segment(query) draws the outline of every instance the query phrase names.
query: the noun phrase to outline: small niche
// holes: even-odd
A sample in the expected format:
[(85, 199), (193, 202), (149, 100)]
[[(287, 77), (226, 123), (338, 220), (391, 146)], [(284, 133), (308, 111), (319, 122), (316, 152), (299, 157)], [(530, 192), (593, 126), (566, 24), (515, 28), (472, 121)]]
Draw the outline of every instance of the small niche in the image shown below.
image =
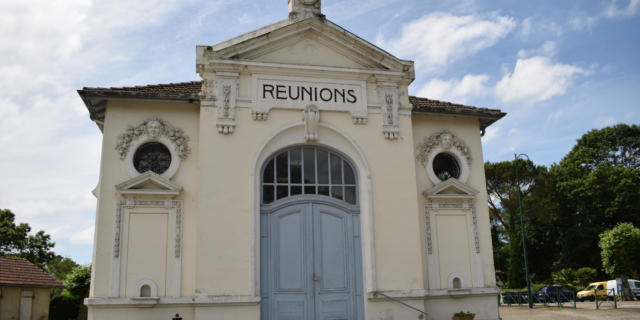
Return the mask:
[(140, 291), (140, 297), (151, 297), (151, 288), (150, 286), (145, 284), (146, 285), (141, 286)]
[(461, 287), (461, 282), (460, 278), (456, 277), (452, 280), (452, 287), (455, 289), (460, 289)]

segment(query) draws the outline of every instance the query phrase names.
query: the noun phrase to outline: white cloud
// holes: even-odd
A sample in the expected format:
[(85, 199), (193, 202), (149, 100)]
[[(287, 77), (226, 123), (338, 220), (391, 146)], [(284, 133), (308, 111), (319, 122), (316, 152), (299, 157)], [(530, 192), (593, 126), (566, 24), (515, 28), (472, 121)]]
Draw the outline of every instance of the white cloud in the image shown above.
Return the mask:
[(399, 37), (386, 40), (380, 37), (378, 43), (397, 56), (415, 59), (417, 64), (416, 69), (427, 72), (434, 72), (449, 64), (465, 57), (471, 56), (494, 45), (509, 34), (515, 27), (516, 23), (512, 17), (493, 15), (487, 16), (475, 15), (457, 16), (447, 13), (432, 13), (411, 22), (403, 26)]
[(640, 10), (640, 0), (636, 0), (622, 1), (612, 0), (604, 12), (604, 16), (608, 18), (620, 18), (631, 17), (637, 15)]
[(519, 102), (532, 103), (549, 99), (554, 96), (564, 94), (577, 76), (586, 74), (589, 72), (577, 66), (552, 62), (548, 57), (536, 56), (518, 60), (513, 71), (507, 74), (496, 84), (495, 93), (503, 102)]
[(545, 34), (549, 34), (556, 37), (562, 35), (563, 31), (563, 28), (555, 22), (540, 21), (539, 19), (535, 19), (531, 17), (528, 17), (521, 22), (519, 27), (519, 34), (523, 37), (529, 37), (535, 34), (539, 34), (540, 33)]
[(533, 56), (542, 56), (551, 57), (556, 55), (557, 46), (555, 42), (551, 41), (545, 41), (540, 48), (533, 49), (531, 50), (527, 50), (523, 49), (518, 51), (518, 58), (527, 58)]
[(477, 75), (469, 74), (464, 76), (461, 80), (455, 78), (448, 80), (434, 79), (429, 82), (419, 91), (418, 95), (421, 96), (433, 99), (455, 101), (459, 103), (468, 103), (470, 98), (485, 96), (489, 91), (487, 85), (489, 78), (487, 75), (483, 74)]
[(89, 227), (77, 233), (78, 226), (88, 226), (93, 224), (96, 199), (90, 193), (97, 183), (101, 143), (101, 135), (95, 124), (90, 122), (87, 111), (75, 91), (98, 69), (106, 70), (113, 62), (130, 60), (133, 49), (126, 53), (121, 48), (135, 48), (135, 43), (128, 42), (127, 37), (143, 28), (163, 24), (168, 17), (194, 1), (126, 0), (107, 1), (87, 0), (49, 1), (41, 0), (23, 1), (10, 0), (0, 2), (0, 75), (0, 150), (0, 208), (11, 209), (16, 215), (16, 221), (29, 223), (34, 231), (43, 229), (58, 242), (68, 242), (82, 245), (91, 244)]
[(89, 245), (93, 243), (94, 237), (94, 231), (95, 227), (94, 226), (90, 226), (76, 233), (71, 234), (69, 237), (70, 242), (74, 244), (87, 244)]
[(592, 30), (597, 23), (599, 18), (588, 15), (582, 12), (575, 12), (569, 17), (568, 22), (569, 25), (574, 31)]

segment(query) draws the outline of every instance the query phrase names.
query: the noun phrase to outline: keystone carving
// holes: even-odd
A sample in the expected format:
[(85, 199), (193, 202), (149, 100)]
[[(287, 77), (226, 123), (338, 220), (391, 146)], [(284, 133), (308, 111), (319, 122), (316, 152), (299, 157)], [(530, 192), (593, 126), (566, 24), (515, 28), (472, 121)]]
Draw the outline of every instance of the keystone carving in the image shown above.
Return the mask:
[(135, 127), (129, 126), (124, 133), (119, 136), (117, 144), (115, 148), (119, 154), (121, 159), (125, 159), (129, 151), (132, 142), (144, 135), (146, 135), (153, 139), (157, 139), (160, 137), (165, 137), (175, 144), (175, 150), (181, 159), (185, 159), (191, 151), (188, 143), (189, 139), (182, 129), (176, 128), (171, 125), (167, 122), (157, 117), (141, 122)]
[(320, 116), (320, 112), (317, 106), (313, 105), (308, 105), (303, 111), (303, 116), (302, 118), (305, 124), (305, 134), (304, 138), (306, 142), (314, 142), (318, 140), (318, 132)]

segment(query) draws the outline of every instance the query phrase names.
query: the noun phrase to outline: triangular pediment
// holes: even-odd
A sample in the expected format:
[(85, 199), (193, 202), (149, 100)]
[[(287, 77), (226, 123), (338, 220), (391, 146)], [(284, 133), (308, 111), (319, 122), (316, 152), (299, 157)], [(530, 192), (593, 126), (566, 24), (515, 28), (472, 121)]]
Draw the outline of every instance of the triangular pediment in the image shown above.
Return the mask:
[(475, 198), (475, 196), (479, 191), (465, 184), (454, 178), (450, 178), (447, 180), (442, 182), (428, 190), (424, 191), (423, 194), (426, 197), (430, 199), (470, 199)]
[(137, 195), (160, 196), (170, 196), (172, 197), (178, 195), (182, 191), (182, 187), (159, 175), (151, 171), (148, 171), (144, 173), (116, 185), (116, 188), (119, 193), (123, 195)]
[(292, 23), (285, 20), (225, 41), (210, 47), (216, 59), (253, 61), (258, 62), (288, 64), (360, 69), (403, 72), (413, 77), (413, 62), (396, 58), (396, 57), (329, 21), (315, 18), (311, 18)]

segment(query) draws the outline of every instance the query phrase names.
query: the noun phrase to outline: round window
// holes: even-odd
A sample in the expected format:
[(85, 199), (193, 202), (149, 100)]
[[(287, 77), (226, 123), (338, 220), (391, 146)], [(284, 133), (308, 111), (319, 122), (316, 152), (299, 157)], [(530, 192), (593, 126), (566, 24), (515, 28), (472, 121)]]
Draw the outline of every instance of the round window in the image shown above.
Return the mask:
[(460, 166), (458, 162), (455, 157), (447, 153), (440, 153), (434, 158), (433, 163), (433, 170), (435, 174), (440, 180), (444, 181), (450, 178), (454, 178), (459, 179), (461, 171)]
[(140, 146), (135, 152), (133, 159), (133, 163), (135, 168), (140, 174), (150, 170), (158, 174), (162, 174), (170, 167), (171, 161), (171, 154), (168, 148), (164, 144), (157, 142), (148, 142)]

